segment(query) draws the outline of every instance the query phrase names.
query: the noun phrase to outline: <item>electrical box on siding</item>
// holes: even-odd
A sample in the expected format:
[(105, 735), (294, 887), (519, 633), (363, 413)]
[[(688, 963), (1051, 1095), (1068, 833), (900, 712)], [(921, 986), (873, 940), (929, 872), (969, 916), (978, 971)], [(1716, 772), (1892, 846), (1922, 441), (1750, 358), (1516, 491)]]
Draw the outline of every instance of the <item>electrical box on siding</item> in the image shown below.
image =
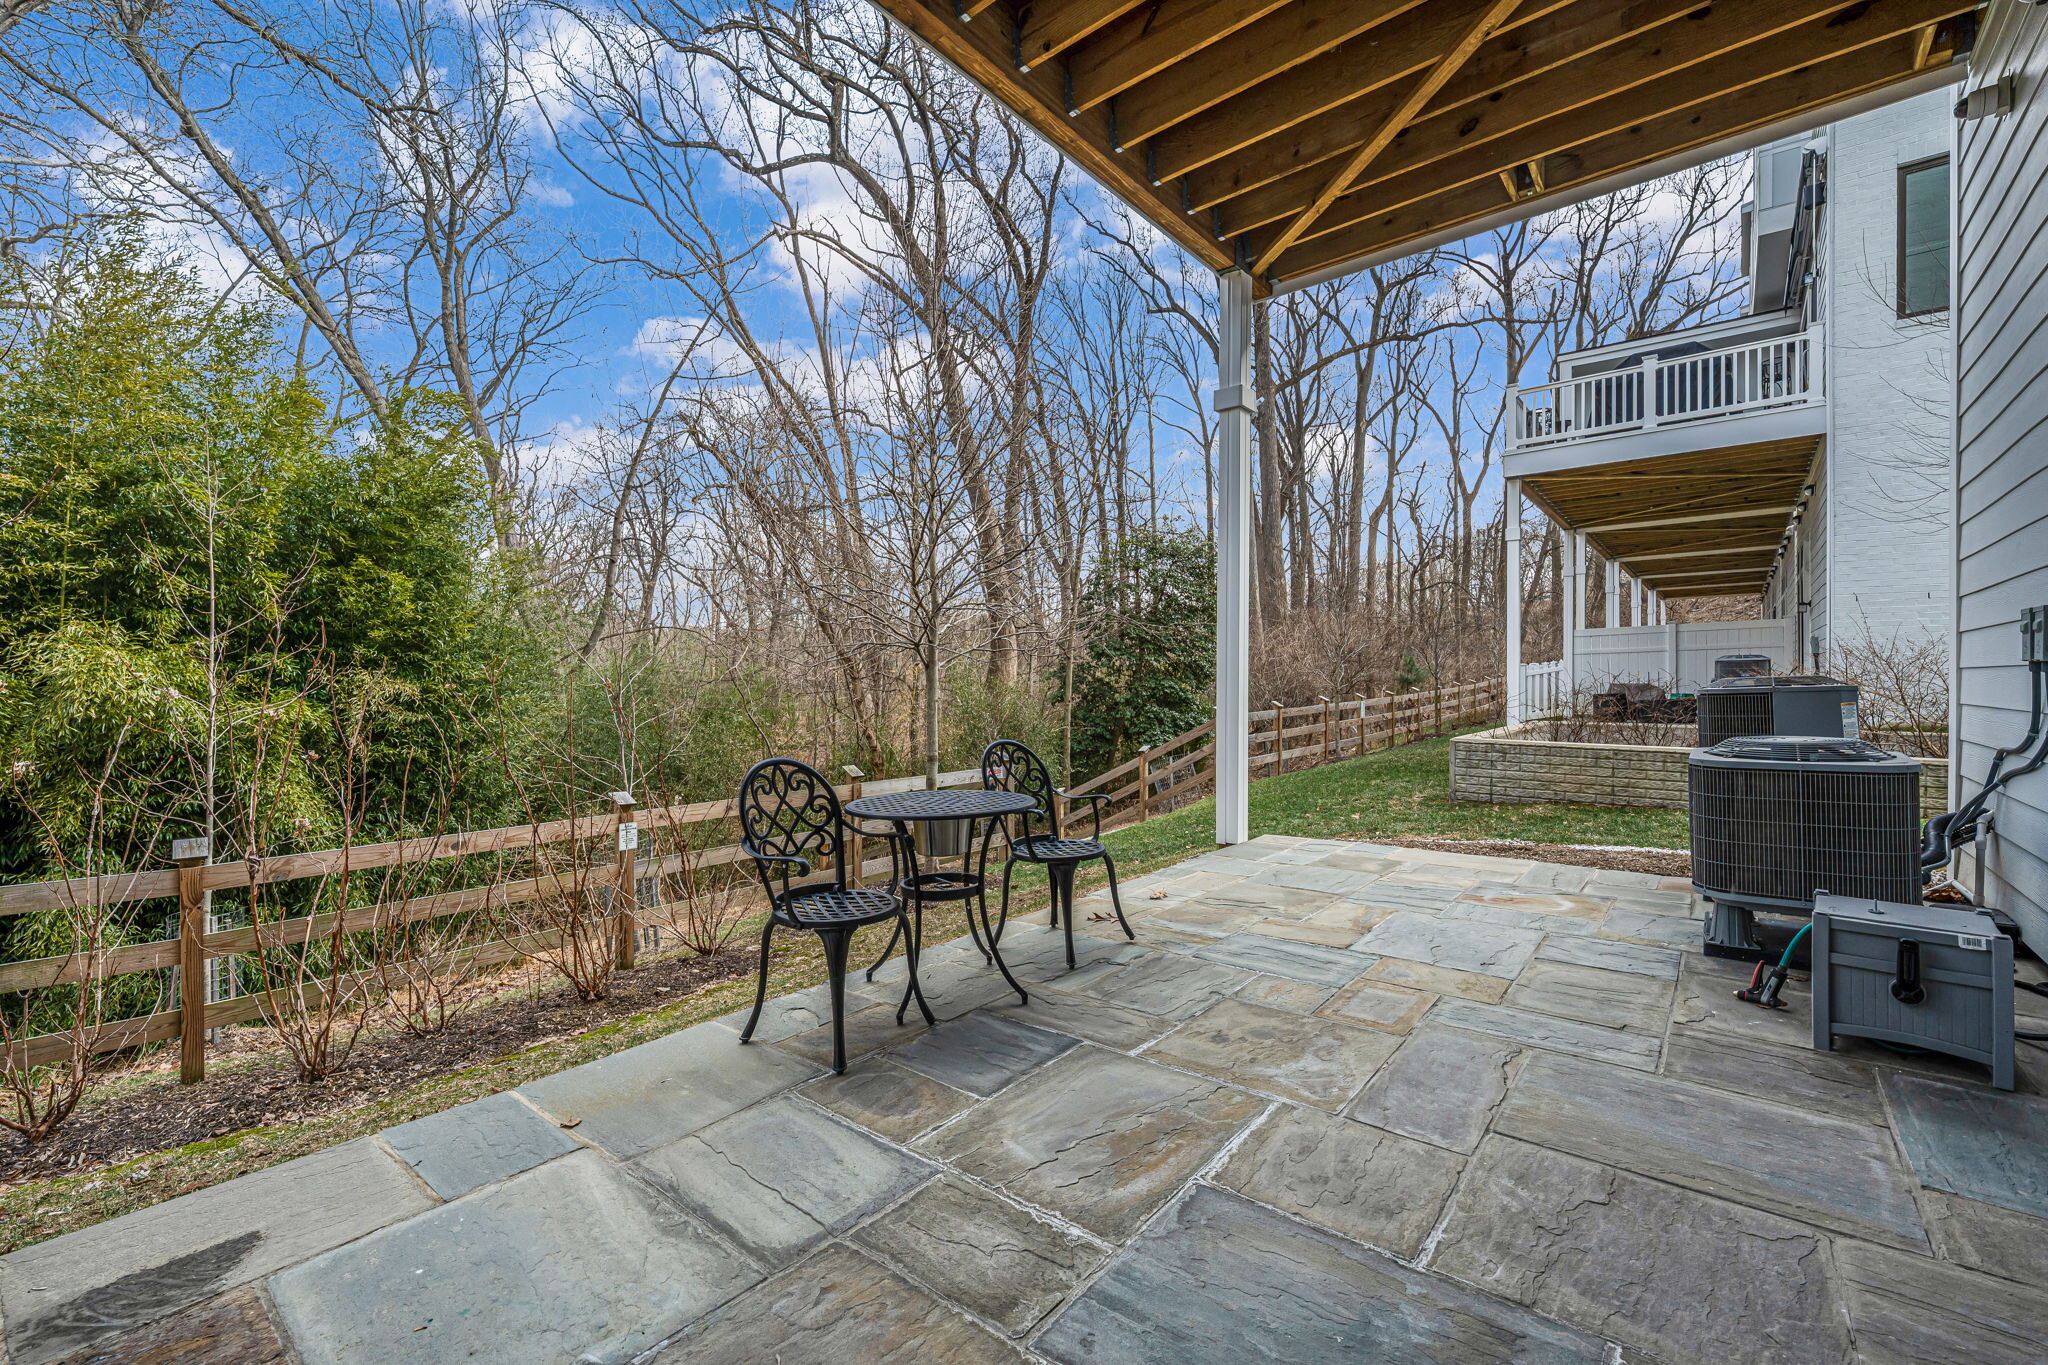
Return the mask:
[(1813, 908), (1813, 1034), (1816, 1050), (1830, 1050), (1837, 1036), (1856, 1036), (1956, 1055), (1990, 1066), (1996, 1087), (2011, 1090), (2014, 1084), (2013, 944), (1987, 913), (1936, 905), (1914, 905), (1819, 894)]

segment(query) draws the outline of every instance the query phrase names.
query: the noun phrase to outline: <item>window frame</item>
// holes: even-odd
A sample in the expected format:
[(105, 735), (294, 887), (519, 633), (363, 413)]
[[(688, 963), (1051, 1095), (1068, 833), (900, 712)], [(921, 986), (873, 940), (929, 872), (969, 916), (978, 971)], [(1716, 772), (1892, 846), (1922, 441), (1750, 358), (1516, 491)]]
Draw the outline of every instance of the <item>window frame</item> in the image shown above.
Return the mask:
[[(1951, 157), (1947, 152), (1903, 164), (1897, 167), (1895, 186), (1895, 313), (1901, 319), (1926, 317), (1949, 310), (1952, 303), (1952, 282), (1944, 278), (1943, 302), (1932, 307), (1916, 310), (1908, 308), (1907, 287), (1907, 183), (1911, 176), (1951, 162)], [(1946, 207), (1948, 219), (1944, 231), (1950, 254), (1954, 249), (1953, 212), (1952, 203)]]

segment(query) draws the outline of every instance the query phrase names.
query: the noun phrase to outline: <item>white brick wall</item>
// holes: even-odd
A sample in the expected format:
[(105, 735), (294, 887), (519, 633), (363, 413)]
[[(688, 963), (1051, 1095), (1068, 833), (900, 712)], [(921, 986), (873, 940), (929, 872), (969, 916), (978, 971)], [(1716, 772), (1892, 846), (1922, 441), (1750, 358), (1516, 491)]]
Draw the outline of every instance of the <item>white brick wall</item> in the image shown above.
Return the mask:
[(1950, 150), (1953, 92), (1935, 91), (1833, 126), (1830, 134), (1827, 287), (1830, 438), (1828, 444), (1826, 605), (1815, 609), (1813, 629), (1825, 632), (1824, 644), (1865, 632), (1883, 638), (1895, 633), (1949, 635), (1953, 596), (1947, 483), (1952, 445), (1950, 336), (1947, 312), (1903, 321), (1896, 314), (1897, 168)]

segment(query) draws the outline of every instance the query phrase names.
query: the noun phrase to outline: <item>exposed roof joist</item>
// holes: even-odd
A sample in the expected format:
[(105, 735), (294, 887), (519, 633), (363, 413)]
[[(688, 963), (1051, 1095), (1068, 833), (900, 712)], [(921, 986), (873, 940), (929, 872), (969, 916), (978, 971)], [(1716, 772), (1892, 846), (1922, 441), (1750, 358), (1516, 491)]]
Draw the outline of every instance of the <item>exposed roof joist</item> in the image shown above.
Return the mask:
[(875, 0), (1182, 245), (1211, 265), (1252, 268), (1258, 291), (1315, 277), (1520, 210), (1532, 212), (1633, 171), (1706, 150), (1908, 81), (1923, 81), (1968, 51), (1976, 0), (1229, 0)]

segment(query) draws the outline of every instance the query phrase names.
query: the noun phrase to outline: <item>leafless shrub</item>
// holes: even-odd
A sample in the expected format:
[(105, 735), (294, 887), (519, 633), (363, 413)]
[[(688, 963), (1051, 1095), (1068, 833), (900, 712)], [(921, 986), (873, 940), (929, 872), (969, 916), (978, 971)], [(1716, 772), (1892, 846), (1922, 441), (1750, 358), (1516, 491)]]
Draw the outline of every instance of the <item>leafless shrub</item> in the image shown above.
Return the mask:
[(1865, 628), (1834, 641), (1828, 666), (1833, 675), (1858, 685), (1861, 722), (1865, 737), (1914, 756), (1941, 757), (1947, 755), (1949, 708), (1947, 643), (1931, 629), (1901, 629), (1888, 636), (1877, 636)]
[[(129, 903), (119, 898), (121, 874), (134, 868), (133, 850), (109, 848), (112, 829), (137, 827), (127, 816), (108, 818), (122, 746), (115, 743), (96, 772), (83, 774), (89, 798), (84, 824), (67, 839), (34, 801), (22, 801), (37, 837), (59, 874), (61, 903), (41, 925), (52, 965), (11, 993), (0, 995), (0, 1126), (30, 1145), (46, 1140), (77, 1110), (102, 1075), (95, 1058), (139, 1035), (143, 1018), (115, 1018), (131, 1009), (115, 999), (132, 1000), (133, 975), (122, 980), (130, 989), (117, 994), (103, 974), (110, 950), (130, 940)], [(144, 836), (136, 836), (136, 848), (147, 847)]]
[(701, 851), (691, 849), (678, 836), (675, 851), (662, 860), (664, 867), (647, 881), (657, 890), (640, 909), (641, 922), (655, 926), (697, 955), (708, 956), (725, 950), (737, 936), (752, 899), (747, 881), (731, 875), (729, 866), (704, 866)]

